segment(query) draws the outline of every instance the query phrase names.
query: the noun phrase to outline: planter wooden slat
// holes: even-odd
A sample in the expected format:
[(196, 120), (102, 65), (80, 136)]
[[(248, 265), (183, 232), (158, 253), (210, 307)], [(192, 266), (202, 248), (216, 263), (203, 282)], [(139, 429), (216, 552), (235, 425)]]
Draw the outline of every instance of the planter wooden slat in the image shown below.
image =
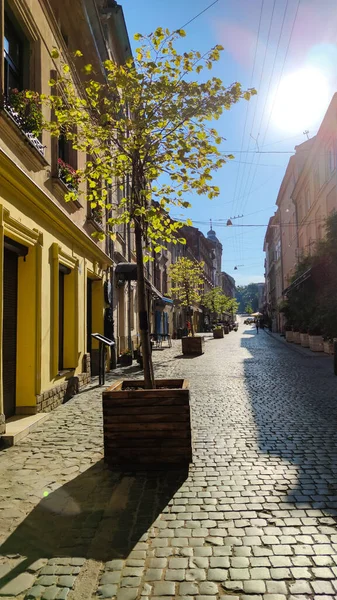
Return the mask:
[[(149, 469), (167, 465), (180, 467), (191, 462), (192, 457), (188, 382), (182, 379), (173, 380), (156, 380), (156, 389), (141, 389), (145, 383), (139, 380), (133, 381), (127, 380), (116, 383), (103, 392), (103, 409), (104, 447), (105, 461), (112, 467), (120, 470), (127, 469)], [(124, 389), (133, 387), (137, 389)]]

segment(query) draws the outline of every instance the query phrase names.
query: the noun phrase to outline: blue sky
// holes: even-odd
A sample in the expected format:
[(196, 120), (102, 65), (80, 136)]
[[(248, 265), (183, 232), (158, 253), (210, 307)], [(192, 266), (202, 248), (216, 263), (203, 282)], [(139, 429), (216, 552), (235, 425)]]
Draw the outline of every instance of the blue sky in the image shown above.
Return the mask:
[[(308, 129), (310, 137), (316, 133), (337, 85), (337, 13), (335, 0), (218, 0), (215, 5), (185, 27), (187, 37), (180, 41), (179, 51), (198, 50), (202, 53), (216, 44), (223, 44), (224, 51), (212, 74), (221, 78), (226, 86), (238, 80), (244, 88), (254, 86), (259, 93), (248, 103), (243, 101), (224, 114), (215, 126), (226, 141), (221, 148), (235, 154), (235, 160), (228, 163), (217, 173), (213, 183), (222, 189), (219, 198), (211, 201), (206, 198), (194, 197), (188, 215), (204, 234), (208, 232), (210, 219), (219, 239), (223, 245), (223, 269), (235, 278), (237, 284), (246, 284), (252, 281), (263, 281), (264, 265), (263, 241), (268, 220), (275, 210), (275, 201), (287, 164), (295, 145), (307, 139), (303, 132)], [(132, 39), (135, 32), (148, 33), (159, 26), (173, 30), (182, 26), (210, 4), (213, 0), (124, 0), (120, 0), (123, 8), (130, 39), (134, 49), (139, 44)], [(226, 227), (227, 218), (244, 214), (244, 218), (233, 219), (233, 227)], [(172, 215), (179, 216), (177, 209)]]

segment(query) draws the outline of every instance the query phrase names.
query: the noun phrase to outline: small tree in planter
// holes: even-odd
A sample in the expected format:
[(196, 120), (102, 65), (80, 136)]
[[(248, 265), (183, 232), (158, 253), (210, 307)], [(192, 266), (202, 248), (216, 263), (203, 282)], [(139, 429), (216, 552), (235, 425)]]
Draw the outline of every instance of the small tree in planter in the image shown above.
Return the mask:
[[(185, 257), (180, 257), (176, 263), (170, 265), (169, 270), (169, 275), (173, 285), (170, 290), (182, 307), (187, 309), (193, 305), (199, 303), (201, 299), (201, 293), (203, 282), (203, 263), (191, 260)], [(203, 351), (203, 337), (195, 338), (193, 319), (191, 319), (191, 330), (192, 338), (183, 338), (182, 343), (183, 353), (190, 354), (201, 354)]]
[[(106, 78), (94, 74), (92, 65), (88, 64), (83, 67), (82, 52), (76, 51), (74, 56), (80, 59), (85, 85), (85, 96), (79, 96), (73, 83), (70, 65), (62, 63), (57, 49), (52, 55), (63, 75), (49, 82), (55, 92), (42, 100), (53, 110), (54, 119), (43, 124), (55, 136), (63, 135), (74, 147), (91, 157), (84, 170), (77, 171), (80, 180), (86, 180), (88, 192), (87, 198), (93, 209), (98, 205), (111, 209), (111, 201), (102, 181), (111, 186), (128, 178), (131, 184), (130, 196), (120, 201), (119, 214), (108, 219), (108, 233), (113, 237), (114, 225), (130, 222), (134, 229), (136, 246), (139, 324), (143, 358), (145, 386), (152, 389), (155, 385), (151, 357), (144, 271), (144, 261), (148, 260), (152, 251), (159, 252), (170, 242), (177, 243), (182, 240), (177, 234), (182, 224), (169, 219), (166, 212), (172, 206), (189, 207), (184, 195), (190, 191), (213, 198), (219, 194), (219, 189), (211, 183), (211, 172), (220, 168), (232, 154), (226, 157), (217, 149), (222, 139), (209, 123), (220, 116), (241, 98), (249, 99), (255, 90), (242, 91), (240, 84), (236, 83), (226, 88), (218, 77), (202, 80), (202, 70), (212, 68), (213, 62), (219, 60), (222, 47), (218, 45), (202, 56), (197, 50), (178, 54), (174, 42), (186, 34), (182, 29), (173, 33), (159, 28), (147, 37), (137, 33), (135, 38), (143, 43), (135, 52), (136, 56), (127, 60), (126, 65), (118, 65), (109, 59), (104, 62)], [(75, 200), (77, 195), (70, 191), (64, 199)], [(100, 240), (105, 233), (94, 232)], [(155, 199), (159, 206), (152, 204)]]
[(231, 299), (227, 298), (220, 287), (215, 287), (205, 294), (202, 298), (202, 304), (216, 317), (226, 311), (229, 305), (228, 302)]
[[(130, 193), (119, 201), (119, 212), (107, 219), (107, 234), (114, 238), (115, 225), (130, 223), (135, 235), (139, 325), (145, 381), (120, 382), (103, 394), (103, 413), (108, 425), (105, 431), (106, 457), (117, 465), (136, 464), (167, 460), (176, 462), (183, 457), (190, 457), (190, 437), (179, 427), (172, 428), (145, 423), (143, 428), (147, 444), (141, 443), (139, 432), (141, 427), (125, 430), (117, 423), (112, 422), (112, 397), (127, 404), (131, 394), (142, 415), (141, 401), (153, 402), (155, 414), (161, 397), (178, 395), (186, 414), (184, 427), (189, 428), (188, 391), (183, 380), (168, 380), (155, 382), (150, 350), (149, 325), (144, 268), (144, 262), (150, 259), (152, 252), (159, 253), (169, 243), (185, 243), (178, 233), (182, 223), (171, 220), (167, 214), (171, 206), (190, 207), (184, 196), (188, 191), (212, 198), (219, 195), (220, 189), (211, 184), (212, 171), (220, 169), (231, 155), (226, 156), (217, 148), (223, 141), (211, 123), (241, 98), (249, 99), (255, 90), (243, 91), (237, 82), (226, 88), (218, 77), (202, 78), (203, 69), (211, 69), (214, 62), (219, 60), (222, 47), (218, 45), (202, 56), (197, 50), (178, 54), (174, 42), (186, 34), (182, 29), (173, 33), (158, 27), (150, 36), (135, 35), (142, 44), (135, 52), (135, 58), (129, 58), (123, 66), (108, 60), (104, 61), (105, 77), (100, 72), (96, 75), (91, 64), (84, 65), (81, 51), (74, 52), (79, 59), (84, 81), (83, 94), (79, 95), (72, 78), (72, 66), (63, 63), (56, 49), (52, 55), (57, 63), (58, 79), (50, 81), (54, 93), (40, 99), (52, 109), (53, 119), (44, 123), (44, 127), (57, 137), (61, 134), (78, 150), (90, 157), (84, 169), (76, 171), (87, 192), (86, 198), (93, 209), (100, 205), (110, 211), (113, 207), (109, 189), (128, 180), (130, 184)], [(186, 444), (168, 452), (165, 443), (183, 437)], [(78, 199), (75, 192), (70, 192), (64, 196), (69, 201)], [(94, 232), (98, 239), (104, 239), (105, 232)], [(151, 434), (154, 430), (163, 432), (162, 438)], [(137, 429), (133, 437), (130, 432)]]

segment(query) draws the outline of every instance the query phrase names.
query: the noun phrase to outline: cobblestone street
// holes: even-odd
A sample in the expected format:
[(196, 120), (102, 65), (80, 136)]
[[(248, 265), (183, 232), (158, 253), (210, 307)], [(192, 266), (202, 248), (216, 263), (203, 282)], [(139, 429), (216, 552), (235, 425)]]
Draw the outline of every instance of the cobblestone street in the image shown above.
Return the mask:
[[(43, 424), (15, 447), (1, 451), (0, 457), (0, 532), (2, 545), (0, 563), (0, 593), (3, 597), (81, 600), (100, 598), (123, 600), (171, 598), (206, 600), (284, 600), (337, 599), (337, 378), (332, 375), (332, 358), (301, 352), (262, 331), (257, 336), (255, 329), (241, 325), (239, 331), (214, 341), (208, 334), (204, 356), (181, 359), (181, 342), (175, 341), (172, 348), (154, 351), (157, 377), (182, 376), (190, 380), (194, 459), (189, 472), (145, 475), (111, 473), (103, 464), (101, 390), (93, 385), (53, 412)], [(140, 372), (134, 367), (114, 372), (110, 381), (120, 378), (122, 372), (139, 376)]]

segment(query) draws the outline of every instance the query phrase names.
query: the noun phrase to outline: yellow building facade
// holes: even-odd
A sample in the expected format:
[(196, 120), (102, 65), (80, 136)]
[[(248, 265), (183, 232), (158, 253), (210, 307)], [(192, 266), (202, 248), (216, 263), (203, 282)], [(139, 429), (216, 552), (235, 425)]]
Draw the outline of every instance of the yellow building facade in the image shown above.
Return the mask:
[[(68, 205), (63, 199), (70, 186), (64, 176), (64, 168), (71, 173), (84, 164), (85, 157), (60, 140), (51, 139), (46, 131), (37, 139), (12, 105), (13, 91), (30, 89), (47, 94), (51, 91), (47, 82), (61, 69), (59, 63), (50, 57), (53, 47), (58, 47), (65, 58), (79, 47), (98, 72), (105, 57), (114, 58), (117, 52), (107, 38), (114, 39), (115, 19), (110, 19), (110, 25), (102, 31), (105, 17), (100, 15), (99, 6), (94, 0), (67, 2), (32, 0), (0, 0), (1, 50), (4, 60), (1, 65), (1, 94), (5, 100), (0, 111), (0, 340), (0, 396), (1, 432), (5, 427), (5, 420), (16, 414), (32, 414), (51, 410), (76, 392), (90, 377), (90, 359), (97, 355), (97, 346), (90, 333), (104, 332), (104, 313), (107, 303), (104, 285), (110, 281), (112, 260), (107, 241), (98, 243), (92, 236), (93, 231), (104, 231), (104, 216), (95, 214), (81, 199)], [(80, 74), (73, 70), (73, 78), (81, 88)]]

